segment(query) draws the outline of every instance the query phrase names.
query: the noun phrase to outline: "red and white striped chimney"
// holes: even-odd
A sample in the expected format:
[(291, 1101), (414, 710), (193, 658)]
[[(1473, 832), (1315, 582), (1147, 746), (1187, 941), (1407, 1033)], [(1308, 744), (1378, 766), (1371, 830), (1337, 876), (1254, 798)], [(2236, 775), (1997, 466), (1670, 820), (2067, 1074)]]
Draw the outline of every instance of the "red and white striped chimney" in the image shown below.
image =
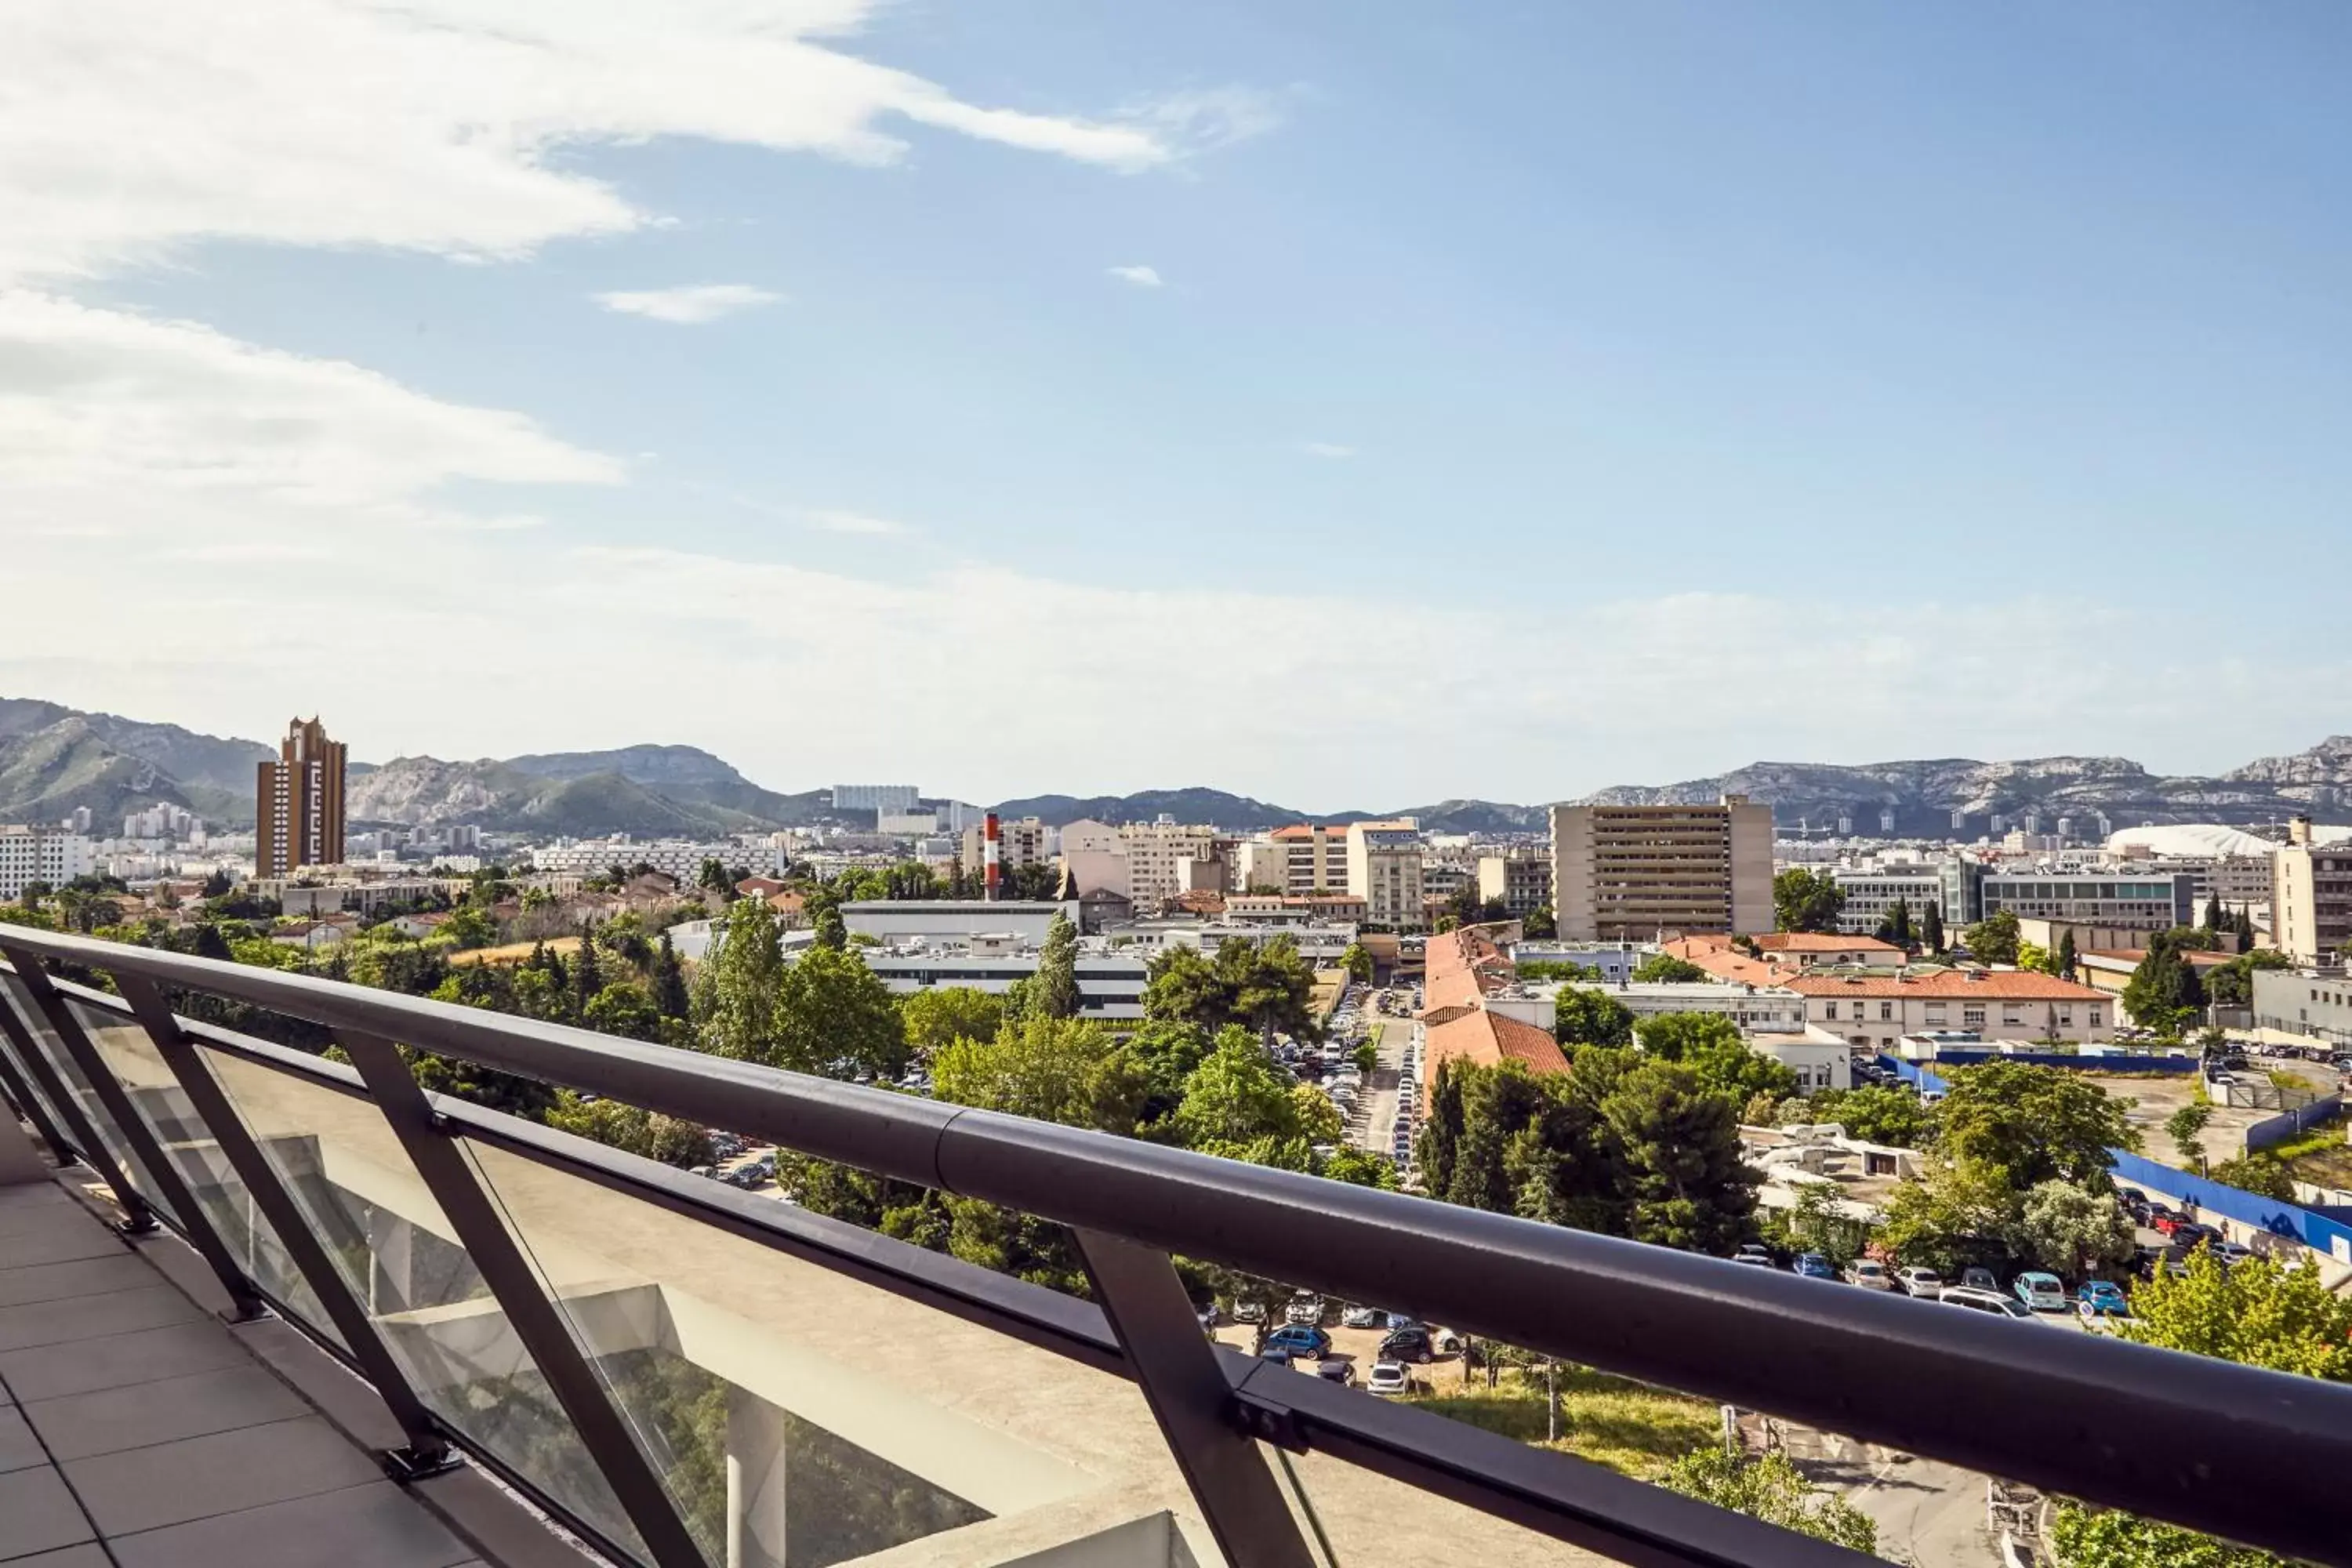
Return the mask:
[(987, 901), (997, 901), (1000, 895), (1002, 870), (1002, 837), (1001, 819), (995, 812), (985, 814), (983, 825), (983, 862), (984, 897)]

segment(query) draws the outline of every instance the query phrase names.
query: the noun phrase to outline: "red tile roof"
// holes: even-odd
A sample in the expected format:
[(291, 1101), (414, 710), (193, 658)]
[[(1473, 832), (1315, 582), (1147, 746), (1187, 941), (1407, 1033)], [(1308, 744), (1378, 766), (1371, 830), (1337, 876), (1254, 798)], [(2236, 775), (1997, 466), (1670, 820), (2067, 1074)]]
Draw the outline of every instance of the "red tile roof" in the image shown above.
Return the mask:
[(1903, 949), (1873, 937), (1811, 932), (1772, 932), (1754, 937), (1755, 945), (1764, 952), (1863, 952), (1900, 956)]
[(1479, 1007), (1428, 1026), (1424, 1032), (1428, 1072), (1433, 1076), (1446, 1061), (1465, 1060), (1482, 1066), (1494, 1066), (1506, 1059), (1519, 1060), (1536, 1071), (1567, 1071), (1569, 1063), (1552, 1036), (1539, 1027)]

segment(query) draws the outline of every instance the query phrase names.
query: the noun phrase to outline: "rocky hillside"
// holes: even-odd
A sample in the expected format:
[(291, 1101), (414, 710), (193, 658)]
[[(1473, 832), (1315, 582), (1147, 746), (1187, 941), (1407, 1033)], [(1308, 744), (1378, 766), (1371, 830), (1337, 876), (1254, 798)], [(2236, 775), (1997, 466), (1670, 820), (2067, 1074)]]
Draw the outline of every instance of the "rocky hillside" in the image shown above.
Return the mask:
[(470, 824), (494, 830), (588, 837), (623, 831), (642, 837), (706, 837), (805, 823), (822, 814), (822, 795), (787, 796), (759, 788), (717, 757), (690, 747), (639, 746), (614, 751), (452, 762), (428, 757), (400, 758), (350, 780), (347, 812), (352, 820), (423, 826)]
[(109, 714), (83, 712), (43, 700), (0, 699), (0, 822), (50, 822), (87, 805), (98, 828), (118, 832), (122, 816), (152, 805), (178, 805), (215, 822), (250, 822), (255, 763), (276, 753), (258, 742), (199, 734), (175, 725), (145, 723)]

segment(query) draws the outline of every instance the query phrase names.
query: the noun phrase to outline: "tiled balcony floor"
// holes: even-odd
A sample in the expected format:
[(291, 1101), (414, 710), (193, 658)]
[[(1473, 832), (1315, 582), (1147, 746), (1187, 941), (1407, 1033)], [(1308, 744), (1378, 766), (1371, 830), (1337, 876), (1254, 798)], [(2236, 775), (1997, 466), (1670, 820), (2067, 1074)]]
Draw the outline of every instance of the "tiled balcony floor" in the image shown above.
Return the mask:
[(375, 1459), (259, 1356), (245, 1336), (288, 1331), (275, 1322), (233, 1327), (198, 1304), (142, 1253), (130, 1248), (59, 1185), (40, 1183), (0, 1188), (0, 1564), (26, 1568), (482, 1568), (478, 1555), (421, 1503), (387, 1479)]

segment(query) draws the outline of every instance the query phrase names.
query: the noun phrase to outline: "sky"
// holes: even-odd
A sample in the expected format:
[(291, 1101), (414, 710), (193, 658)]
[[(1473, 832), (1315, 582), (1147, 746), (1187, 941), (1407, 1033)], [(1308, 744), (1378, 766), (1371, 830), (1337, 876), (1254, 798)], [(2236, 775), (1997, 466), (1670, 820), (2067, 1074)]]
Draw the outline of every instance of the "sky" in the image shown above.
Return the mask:
[(314, 710), (363, 758), (492, 756), (655, 742), (703, 745), (772, 789), (888, 780), (971, 800), (1209, 784), (1318, 811), (1470, 796), (1533, 802), (1772, 761), (2123, 753), (2164, 772), (2216, 771), (2346, 730), (2342, 592), (2352, 456), (2352, 12), (2332, 0), (2242, 8), (2167, 0), (2028, 6), (1217, 0), (254, 0), (230, 8), (16, 0), (0, 20), (0, 691), (264, 739)]

